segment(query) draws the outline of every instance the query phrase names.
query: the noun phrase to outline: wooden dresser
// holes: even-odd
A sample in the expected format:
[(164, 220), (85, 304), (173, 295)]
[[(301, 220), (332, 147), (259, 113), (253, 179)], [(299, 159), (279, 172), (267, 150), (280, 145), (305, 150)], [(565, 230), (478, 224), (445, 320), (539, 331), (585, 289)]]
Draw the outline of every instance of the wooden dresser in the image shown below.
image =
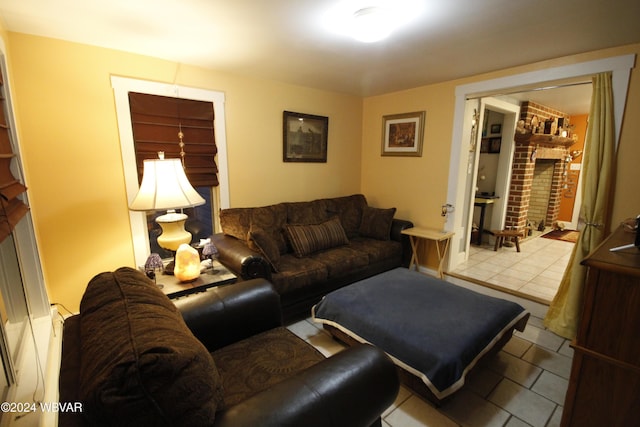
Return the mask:
[(640, 250), (632, 248), (617, 252), (610, 252), (610, 248), (632, 243), (636, 235), (625, 231), (620, 227), (581, 263), (589, 268), (584, 295), (584, 305), (576, 338), (573, 344), (574, 354), (572, 369), (563, 413), (562, 426), (608, 426), (640, 426)]

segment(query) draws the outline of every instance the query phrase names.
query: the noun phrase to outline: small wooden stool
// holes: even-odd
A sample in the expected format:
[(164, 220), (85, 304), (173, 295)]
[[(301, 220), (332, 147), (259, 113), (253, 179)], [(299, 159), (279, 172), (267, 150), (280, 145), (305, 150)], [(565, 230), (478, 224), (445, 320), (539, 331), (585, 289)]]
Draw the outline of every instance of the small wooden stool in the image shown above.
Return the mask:
[(495, 242), (494, 251), (497, 251), (499, 247), (502, 247), (504, 242), (505, 237), (510, 237), (514, 239), (515, 247), (516, 245), (517, 252), (520, 252), (519, 239), (521, 237), (523, 237), (524, 230), (492, 230), (492, 232), (496, 238)]

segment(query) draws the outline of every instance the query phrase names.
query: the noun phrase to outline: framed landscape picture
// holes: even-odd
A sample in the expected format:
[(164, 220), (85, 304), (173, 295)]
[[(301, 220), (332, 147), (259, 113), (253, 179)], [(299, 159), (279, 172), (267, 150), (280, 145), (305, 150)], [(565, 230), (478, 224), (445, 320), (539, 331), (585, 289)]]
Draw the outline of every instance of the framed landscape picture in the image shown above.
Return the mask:
[(424, 126), (426, 111), (415, 112), (383, 116), (383, 125), (382, 156), (422, 156), (422, 150), (424, 131)]
[(283, 162), (327, 162), (327, 146), (328, 124), (328, 117), (285, 111), (283, 114)]

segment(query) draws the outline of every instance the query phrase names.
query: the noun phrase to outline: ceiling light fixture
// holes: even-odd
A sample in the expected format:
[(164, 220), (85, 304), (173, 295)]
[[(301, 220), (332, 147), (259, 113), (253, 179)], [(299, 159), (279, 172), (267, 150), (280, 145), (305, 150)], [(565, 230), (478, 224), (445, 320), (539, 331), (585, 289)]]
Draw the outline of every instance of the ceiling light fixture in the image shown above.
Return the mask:
[(328, 31), (337, 35), (344, 36), (366, 43), (372, 43), (383, 39), (396, 32), (406, 31), (422, 16), (426, 9), (425, 0), (334, 0), (335, 4), (322, 14), (318, 14), (321, 25)]
[(376, 42), (384, 39), (391, 34), (393, 28), (389, 18), (390, 14), (384, 9), (380, 7), (366, 7), (356, 11), (353, 15), (353, 30), (352, 34), (355, 39), (362, 42), (369, 43)]

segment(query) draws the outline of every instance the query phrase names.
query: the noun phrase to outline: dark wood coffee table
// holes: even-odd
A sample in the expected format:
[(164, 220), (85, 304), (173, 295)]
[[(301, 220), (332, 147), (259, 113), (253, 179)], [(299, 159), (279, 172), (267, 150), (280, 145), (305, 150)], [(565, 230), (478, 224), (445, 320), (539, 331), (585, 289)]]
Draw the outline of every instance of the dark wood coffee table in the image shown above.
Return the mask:
[(161, 289), (169, 298), (173, 299), (198, 292), (206, 291), (208, 288), (235, 283), (238, 277), (216, 260), (213, 263), (213, 268), (204, 272), (195, 280), (191, 282), (181, 282), (172, 275), (160, 274), (156, 277), (156, 282)]

